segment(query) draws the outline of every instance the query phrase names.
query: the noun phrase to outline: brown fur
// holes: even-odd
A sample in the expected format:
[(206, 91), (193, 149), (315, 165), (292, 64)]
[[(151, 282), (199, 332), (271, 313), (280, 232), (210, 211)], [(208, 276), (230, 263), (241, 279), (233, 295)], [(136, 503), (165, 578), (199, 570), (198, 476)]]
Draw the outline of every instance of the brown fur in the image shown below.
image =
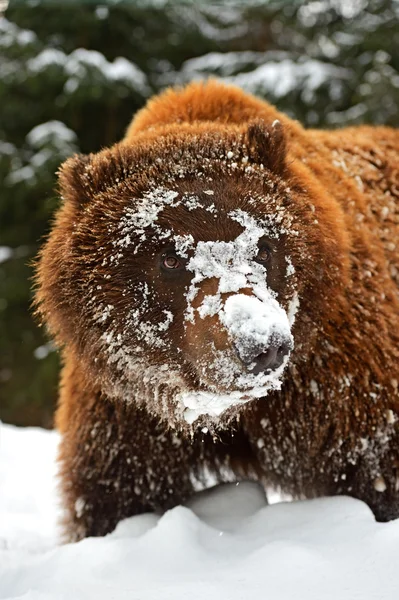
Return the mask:
[[(42, 317), (62, 349), (64, 363), (57, 423), (62, 435), (60, 457), (66, 538), (74, 540), (111, 531), (120, 519), (149, 510), (165, 510), (185, 500), (194, 492), (193, 477), (202, 480), (205, 468), (220, 481), (250, 477), (299, 497), (344, 493), (367, 501), (379, 521), (399, 517), (399, 443), (397, 421), (399, 409), (399, 263), (398, 132), (384, 127), (360, 127), (331, 132), (306, 130), (267, 103), (214, 81), (192, 84), (182, 90), (169, 90), (149, 102), (135, 117), (122, 142), (95, 155), (71, 157), (60, 170), (60, 188), (64, 201), (39, 260), (37, 302)], [(182, 388), (215, 383), (218, 375), (208, 366), (211, 347), (229, 350), (229, 340), (213, 316), (183, 325), (184, 298), (181, 290), (191, 282), (187, 272), (179, 282), (161, 275), (157, 267), (160, 249), (150, 238), (135, 255), (127, 241), (117, 246), (120, 223), (130, 205), (156, 185), (199, 197), (205, 208), (215, 201), (221, 212), (241, 207), (257, 215), (280, 215), (287, 233), (276, 243), (274, 263), (266, 277), (285, 309), (295, 288), (301, 303), (293, 328), (295, 344), (281, 390), (228, 411), (219, 421), (200, 417), (192, 430), (176, 407), (175, 396)], [(160, 216), (177, 233), (191, 233), (196, 240), (232, 240), (240, 233), (241, 226), (205, 210), (189, 212), (180, 206)], [(169, 311), (175, 316), (168, 329), (159, 333), (160, 345), (151, 345), (130, 311), (137, 306), (148, 323), (162, 323)], [(214, 280), (204, 281), (193, 306), (215, 290)], [(283, 274), (286, 254), (290, 256), (296, 272), (288, 282)], [(140, 294), (145, 281), (151, 289), (151, 302), (144, 303)], [(209, 186), (214, 192), (212, 199), (203, 192)], [(206, 365), (202, 381), (198, 365)]]

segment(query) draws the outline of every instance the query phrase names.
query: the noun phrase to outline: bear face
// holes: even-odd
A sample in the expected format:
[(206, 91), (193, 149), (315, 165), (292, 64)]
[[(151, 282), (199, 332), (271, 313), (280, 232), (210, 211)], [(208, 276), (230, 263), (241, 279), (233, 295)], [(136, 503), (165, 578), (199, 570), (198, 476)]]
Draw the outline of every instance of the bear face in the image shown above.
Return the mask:
[[(127, 144), (123, 142), (95, 156), (71, 158), (60, 173), (60, 189), (65, 202), (43, 254), (39, 268), (41, 309), (60, 343), (72, 347), (79, 361), (104, 393), (121, 401), (145, 401), (148, 411), (180, 427), (212, 421), (227, 422), (243, 403), (280, 389), (287, 366), (304, 359), (326, 311), (333, 312), (335, 307), (328, 300), (330, 289), (339, 289), (345, 264), (340, 249), (344, 249), (339, 221), (323, 207), (323, 197), (299, 183), (286, 158), (286, 142), (280, 123), (269, 126), (257, 121), (246, 126), (230, 127), (227, 132), (216, 125), (178, 136), (182, 126), (165, 130)], [(300, 303), (300, 318), (295, 317)]]

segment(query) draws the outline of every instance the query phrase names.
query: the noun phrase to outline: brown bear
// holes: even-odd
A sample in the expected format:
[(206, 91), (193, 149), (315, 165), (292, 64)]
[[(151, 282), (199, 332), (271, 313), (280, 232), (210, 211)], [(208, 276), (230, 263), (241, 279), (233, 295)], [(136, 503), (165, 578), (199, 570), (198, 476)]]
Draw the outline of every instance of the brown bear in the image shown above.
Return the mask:
[(148, 511), (163, 511), (183, 502), (211, 477), (219, 482), (252, 479), (298, 497), (344, 494), (364, 500), (380, 521), (399, 517), (399, 262), (398, 135), (392, 128), (362, 126), (333, 131), (307, 130), (262, 100), (213, 80), (163, 92), (136, 115), (122, 142), (90, 156), (73, 156), (60, 168), (59, 185), (63, 203), (37, 264), (37, 300), (39, 313), (62, 350), (63, 366), (57, 424), (62, 436), (59, 459), (65, 515), (65, 534), (68, 541), (111, 532), (120, 519)]

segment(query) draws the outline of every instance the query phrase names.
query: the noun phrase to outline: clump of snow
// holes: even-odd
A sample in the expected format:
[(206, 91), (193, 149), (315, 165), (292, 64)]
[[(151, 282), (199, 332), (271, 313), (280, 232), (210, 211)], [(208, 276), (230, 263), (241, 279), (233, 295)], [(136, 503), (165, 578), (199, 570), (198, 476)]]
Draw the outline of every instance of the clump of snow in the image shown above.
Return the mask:
[(49, 343), (36, 347), (33, 353), (34, 357), (38, 360), (42, 360), (47, 357), (50, 353), (51, 352), (55, 350), (55, 348), (52, 343)]
[[(190, 194), (185, 194), (181, 195), (177, 191), (168, 189), (161, 186), (145, 192), (139, 200), (134, 208), (128, 208), (119, 225), (119, 235), (118, 239), (114, 241), (114, 245), (126, 248), (133, 243), (133, 238), (138, 238), (139, 242), (134, 248), (134, 253), (138, 252), (142, 244), (147, 238), (148, 229), (157, 236), (158, 240), (166, 239), (171, 237), (172, 233), (171, 229), (161, 227), (158, 222), (158, 217), (167, 207), (172, 208), (183, 206), (190, 211), (203, 208), (204, 210), (211, 211), (216, 210), (213, 204), (205, 207), (197, 196)], [(189, 234), (183, 236), (174, 236), (174, 240), (182, 253), (183, 258), (186, 254), (188, 249), (191, 248), (194, 241), (191, 235)]]
[(103, 538), (90, 538), (74, 544), (58, 545), (56, 522), (59, 510), (56, 493), (55, 456), (58, 440), (57, 433), (34, 429), (21, 429), (2, 425), (0, 434), (0, 599), (7, 600), (22, 598), (32, 600), (52, 600), (67, 598), (107, 600), (111, 598), (148, 600), (197, 598), (238, 600), (263, 597), (281, 600), (304, 598), (311, 600), (396, 599), (399, 586), (399, 576), (395, 559), (399, 536), (399, 520), (388, 523), (377, 523), (367, 506), (358, 500), (342, 497), (276, 504), (267, 507), (263, 491), (256, 484), (247, 482), (220, 486), (198, 494), (184, 507), (177, 507), (164, 515), (146, 514), (122, 521), (113, 533)]
[(169, 190), (162, 188), (155, 188), (157, 189), (145, 193), (135, 209), (129, 209), (126, 214), (130, 226), (134, 228), (137, 233), (144, 233), (146, 228), (154, 225), (157, 220), (159, 214), (167, 206), (173, 207), (179, 204), (173, 201), (179, 194), (177, 191)]
[(17, 153), (17, 149), (15, 145), (10, 143), (3, 140), (0, 140), (0, 158), (3, 156), (14, 157)]
[[(204, 523), (219, 530), (221, 535), (228, 531), (232, 532), (236, 530), (238, 522), (245, 520), (254, 515), (267, 506), (267, 500), (265, 491), (258, 483), (247, 481), (239, 483), (229, 483), (220, 485), (216, 485), (197, 494), (187, 502), (186, 506), (192, 510)], [(228, 504), (228, 509), (226, 512), (226, 501)]]
[(264, 352), (272, 344), (277, 346), (286, 343), (293, 344), (293, 339), (290, 330), (290, 325), (285, 311), (271, 294), (261, 301), (257, 297), (241, 294), (236, 294), (228, 297), (220, 314), (220, 319), (234, 341), (241, 357), (250, 354), (254, 346)]
[(199, 416), (206, 415), (216, 418), (218, 417), (234, 404), (245, 403), (241, 392), (234, 392), (223, 394), (218, 394), (202, 390), (196, 391), (182, 392), (177, 395), (176, 400), (184, 406), (184, 419), (188, 424), (192, 424)]
[(215, 392), (204, 390), (191, 390), (178, 393), (175, 400), (183, 406), (183, 416), (186, 422), (191, 425), (201, 416), (206, 415), (212, 418), (218, 418), (228, 409), (234, 406), (242, 404), (254, 399), (265, 397), (270, 391), (281, 389), (283, 372), (288, 361), (288, 356), (286, 356), (282, 365), (273, 371), (256, 374), (245, 372), (231, 359), (230, 354), (221, 352), (216, 354), (214, 361), (210, 361), (210, 366), (214, 366), (219, 376), (218, 384), (229, 386), (230, 390), (225, 393)]
[[(258, 223), (254, 217), (239, 209), (228, 213), (228, 217), (240, 223), (244, 230), (234, 241), (228, 242), (198, 242), (194, 254), (187, 265), (187, 269), (193, 272), (194, 276), (187, 294), (188, 305), (186, 319), (194, 321), (194, 312), (191, 304), (198, 291), (198, 284), (206, 279), (215, 278), (219, 279), (217, 296), (220, 300), (220, 295), (231, 292), (237, 292), (241, 289), (248, 287), (258, 291), (266, 288), (265, 279), (265, 270), (263, 266), (256, 263), (254, 259), (258, 251), (258, 244), (260, 239), (269, 232), (265, 227)], [(202, 318), (206, 315), (204, 307), (200, 308)]]
[(27, 183), (34, 183), (36, 180), (36, 174), (34, 169), (31, 165), (27, 165), (10, 172), (6, 178), (4, 182), (8, 185), (14, 185), (22, 182)]
[(289, 52), (281, 51), (273, 51), (261, 52), (245, 51), (243, 52), (210, 53), (200, 57), (187, 60), (179, 73), (174, 73), (174, 77), (186, 82), (190, 80), (206, 78), (212, 75), (222, 78), (226, 82), (235, 84), (249, 92), (277, 100), (286, 97), (295, 90), (301, 89), (303, 97), (306, 103), (311, 105), (315, 95), (322, 86), (335, 87), (335, 93), (339, 92), (339, 86), (350, 79), (352, 70), (302, 55), (294, 59)]
[(72, 154), (78, 151), (78, 140), (76, 134), (63, 123), (57, 120), (53, 120), (38, 125), (29, 132), (26, 137), (26, 143), (30, 149), (25, 152), (27, 164), (22, 164), (19, 156), (13, 161), (12, 168), (5, 180), (5, 183), (12, 186), (22, 182), (28, 185), (34, 185), (43, 175), (47, 171), (52, 174), (57, 164)]
[(163, 313), (165, 316), (165, 321), (159, 323), (157, 327), (159, 331), (164, 331), (168, 329), (174, 318), (172, 312), (168, 310), (164, 310)]
[(294, 323), (295, 319), (295, 317), (299, 308), (300, 304), (298, 293), (295, 291), (293, 296), (289, 303), (287, 315), (291, 328)]
[(41, 72), (45, 69), (50, 66), (58, 65), (63, 66), (66, 60), (66, 56), (64, 52), (58, 49), (54, 48), (45, 48), (35, 57), (28, 60), (27, 62), (27, 66), (29, 70), (35, 73)]
[(8, 260), (13, 257), (13, 250), (11, 247), (5, 246), (0, 246), (0, 264)]
[(150, 228), (157, 234), (159, 239), (165, 239), (171, 236), (171, 230), (164, 230), (157, 224), (158, 216), (167, 206), (174, 207), (179, 205), (180, 201), (175, 199), (179, 196), (178, 192), (161, 187), (145, 192), (135, 208), (128, 208), (124, 216), (120, 221), (118, 238), (113, 242), (114, 246), (125, 248), (129, 247), (133, 242), (134, 237), (140, 241), (134, 246), (134, 253), (138, 252), (142, 243), (146, 241), (148, 228)]
[(150, 91), (148, 87), (146, 75), (134, 64), (123, 57), (118, 57), (112, 62), (107, 61), (103, 54), (97, 51), (80, 48), (73, 51), (67, 58), (65, 65), (65, 69), (68, 74), (80, 79), (86, 75), (88, 67), (94, 67), (100, 71), (108, 79), (113, 82), (122, 81), (132, 83), (144, 95), (148, 95)]
[(375, 479), (374, 484), (374, 489), (378, 492), (382, 493), (386, 491), (387, 487), (386, 483), (383, 477), (381, 476), (379, 476)]
[(194, 237), (190, 234), (185, 235), (175, 235), (173, 238), (174, 243), (176, 252), (183, 258), (188, 258), (188, 251), (194, 248)]
[(26, 137), (26, 141), (34, 148), (39, 148), (49, 143), (60, 145), (69, 145), (77, 143), (77, 136), (75, 132), (67, 127), (62, 121), (52, 120), (38, 125), (31, 130)]
[(290, 56), (288, 52), (280, 51), (257, 52), (253, 51), (233, 51), (229, 52), (211, 52), (202, 56), (189, 59), (184, 62), (182, 68), (182, 75), (186, 81), (190, 76), (193, 78), (203, 77), (207, 74), (212, 74), (221, 78), (232, 76), (237, 73), (248, 72), (251, 68), (270, 62), (278, 62), (282, 61)]
[(197, 310), (200, 317), (204, 318), (207, 316), (213, 316), (219, 313), (222, 309), (222, 304), (221, 299), (219, 295), (206, 295)]
[(16, 44), (22, 47), (32, 44), (37, 40), (36, 34), (32, 31), (19, 28), (16, 24), (11, 22), (2, 16), (0, 18), (0, 47), (7, 48), (15, 45)]
[[(135, 327), (135, 333), (138, 341), (143, 342), (149, 347), (154, 348), (161, 348), (166, 346), (166, 341), (159, 335), (168, 329), (173, 320), (173, 314), (167, 310), (163, 310), (164, 320), (157, 322), (150, 321), (143, 318), (143, 310), (139, 308), (131, 309), (128, 319), (128, 327)], [(114, 362), (114, 346), (117, 342), (120, 349), (123, 345), (123, 337), (120, 333), (116, 335), (112, 330), (106, 332), (102, 335), (102, 339), (106, 344), (110, 357), (110, 361)]]
[(66, 93), (71, 94), (77, 90), (91, 74), (104, 79), (111, 84), (122, 83), (126, 85), (132, 90), (144, 97), (148, 96), (151, 92), (146, 75), (133, 63), (123, 57), (118, 57), (112, 62), (108, 61), (103, 54), (97, 51), (79, 48), (67, 55), (61, 50), (53, 48), (45, 48), (36, 56), (28, 60), (26, 66), (31, 73), (40, 73), (50, 68), (57, 67), (62, 69), (68, 78), (64, 87)]
[(287, 269), (286, 270), (286, 276), (289, 277), (295, 273), (295, 269), (289, 256), (286, 256)]
[(303, 95), (308, 102), (313, 98), (316, 90), (333, 78), (338, 79), (347, 79), (350, 72), (346, 69), (338, 67), (312, 59), (308, 59), (300, 63), (287, 58), (279, 62), (269, 62), (258, 67), (249, 73), (238, 74), (234, 76), (227, 78), (227, 81), (251, 91), (267, 95), (268, 92), (272, 91), (273, 95), (278, 98), (286, 96), (299, 86), (303, 91)]

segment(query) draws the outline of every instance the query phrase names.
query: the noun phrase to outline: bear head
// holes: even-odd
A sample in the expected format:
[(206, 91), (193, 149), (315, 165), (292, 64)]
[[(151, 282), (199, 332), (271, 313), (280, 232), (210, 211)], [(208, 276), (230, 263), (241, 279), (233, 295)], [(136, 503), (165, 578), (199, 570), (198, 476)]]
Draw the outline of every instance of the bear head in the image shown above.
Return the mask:
[(63, 202), (48, 240), (41, 253), (38, 266), (38, 306), (58, 344), (66, 346), (74, 355), (76, 365), (97, 388), (116, 401), (136, 402), (177, 428), (224, 423), (248, 401), (277, 392), (298, 363), (306, 359), (326, 317), (334, 312), (334, 297), (345, 266), (345, 239), (343, 218), (329, 198), (288, 156), (284, 131), (278, 120), (269, 126), (260, 120), (245, 125), (175, 124), (147, 131), (94, 155), (72, 157), (60, 169), (60, 190)]

